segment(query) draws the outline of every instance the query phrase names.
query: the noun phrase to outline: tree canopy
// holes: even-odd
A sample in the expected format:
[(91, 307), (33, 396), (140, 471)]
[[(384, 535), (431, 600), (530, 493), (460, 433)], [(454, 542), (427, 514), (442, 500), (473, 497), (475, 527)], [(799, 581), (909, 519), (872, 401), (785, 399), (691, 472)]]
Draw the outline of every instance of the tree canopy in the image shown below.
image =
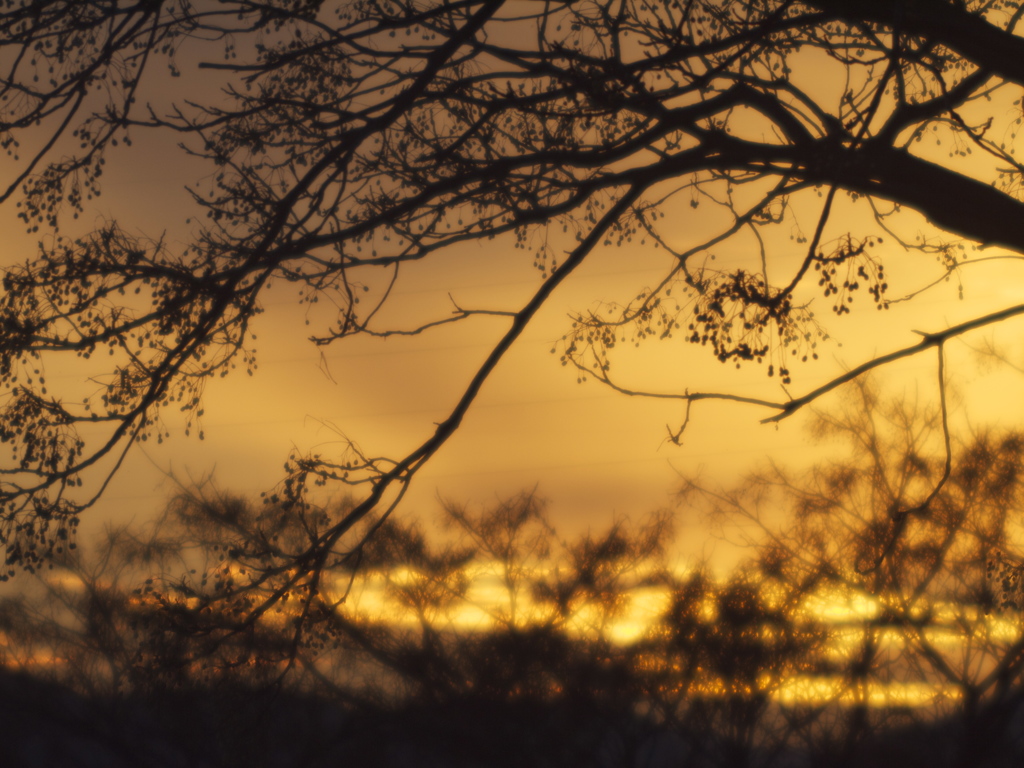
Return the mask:
[[(1024, 41), (1015, 33), (1023, 9), (1013, 1), (837, 0), (643, 1), (415, 0), (88, 3), (10, 0), (0, 12), (0, 118), (9, 179), (3, 192), (32, 232), (50, 233), (36, 254), (5, 270), (0, 301), (0, 440), (12, 449), (0, 485), (0, 529), (8, 570), (37, 567), (67, 547), (82, 512), (93, 504), (134, 443), (166, 436), (161, 413), (182, 409), (191, 424), (202, 415), (204, 382), (256, 363), (252, 323), (272, 282), (299, 284), (305, 301), (333, 301), (337, 317), (310, 338), (322, 347), (353, 337), (424, 333), (437, 325), (505, 315), (508, 326), (449, 412), (405, 457), (295, 455), (273, 501), (302, 510), (311, 484), (349, 484), (361, 489), (360, 501), (342, 515), (305, 526), (298, 541), (258, 535), (245, 545), (274, 564), (257, 579), (288, 575), (270, 602), (291, 591), (314, 595), (324, 567), (356, 556), (369, 530), (355, 524), (387, 517), (418, 470), (457, 429), (486, 379), (554, 291), (598, 248), (657, 248), (665, 254), (664, 276), (630, 303), (579, 312), (559, 349), (562, 362), (613, 388), (628, 389), (611, 374), (616, 347), (662, 337), (700, 346), (723, 363), (762, 365), (770, 381), (798, 387), (795, 365), (814, 356), (828, 323), (810, 302), (844, 316), (857, 294), (884, 310), (893, 253), (919, 248), (939, 259), (922, 288), (962, 268), (961, 242), (1024, 251), (1020, 164), (1013, 155), (1024, 81)], [(173, 130), (210, 172), (191, 189), (198, 211), (186, 248), (137, 237), (123, 221), (80, 234), (72, 222), (98, 193), (109, 148), (151, 130)], [(462, 307), (416, 328), (387, 326), (382, 311), (409, 266), (462, 243), (505, 238), (511, 258), (531, 258), (539, 270), (533, 295), (516, 311)], [(782, 419), (839, 384), (898, 357), (938, 348), (949, 338), (1024, 312), (1020, 303), (956, 326), (924, 334), (920, 342), (858, 366), (819, 389), (772, 399), (687, 389), (645, 392), (687, 404), (722, 398), (761, 406), (767, 419)], [(48, 388), (41, 363), (53, 355), (92, 357), (102, 352), (110, 359), (100, 396), (75, 404)], [(167, 105), (146, 87), (164, 64), (176, 75), (222, 78), (224, 91)], [(708, 237), (680, 233), (678, 212), (699, 208), (718, 230)], [(751, 255), (745, 268), (716, 269), (712, 251), (729, 242)], [(853, 232), (835, 210), (849, 204), (866, 213)], [(916, 239), (921, 215), (936, 232)]]

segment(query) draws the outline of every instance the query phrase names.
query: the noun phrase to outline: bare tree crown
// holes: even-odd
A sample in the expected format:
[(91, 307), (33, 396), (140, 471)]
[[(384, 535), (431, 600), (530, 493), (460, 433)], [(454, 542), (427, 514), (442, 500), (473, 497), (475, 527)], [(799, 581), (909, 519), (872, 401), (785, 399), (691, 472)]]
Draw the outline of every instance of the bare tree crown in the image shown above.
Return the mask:
[[(825, 0), (503, 2), (491, 0), (313, 2), (309, 0), (215, 3), (170, 0), (111, 5), (13, 0), (0, 9), (0, 139), (15, 163), (1, 199), (16, 201), (27, 228), (53, 232), (37, 254), (5, 270), (0, 298), (0, 441), (11, 450), (0, 481), (0, 531), (9, 570), (37, 567), (69, 544), (75, 527), (133, 443), (167, 436), (161, 413), (181, 409), (198, 431), (205, 381), (256, 364), (251, 326), (273, 281), (301, 284), (305, 300), (334, 302), (337, 318), (311, 337), (320, 346), (358, 335), (412, 334), (484, 314), (508, 315), (509, 326), (449, 414), (409, 455), (388, 460), (359, 454), (293, 457), (275, 500), (302, 507), (311, 483), (350, 483), (366, 491), (341, 519), (307, 527), (305, 540), (270, 546), (290, 589), (315, 593), (322, 568), (359, 550), (356, 522), (387, 517), (415, 473), (458, 427), (484, 381), (556, 287), (598, 247), (660, 248), (666, 255), (664, 277), (627, 305), (605, 305), (577, 315), (559, 350), (562, 362), (609, 386), (630, 391), (610, 373), (616, 346), (672, 337), (707, 348), (721, 363), (760, 363), (769, 377), (790, 385), (797, 361), (814, 357), (826, 323), (807, 303), (845, 315), (857, 295), (883, 310), (890, 300), (884, 244), (901, 242), (900, 209), (923, 213), (945, 236), (901, 245), (935, 253), (941, 277), (961, 267), (957, 238), (1024, 252), (1019, 164), (1012, 149), (1021, 106), (1006, 95), (1024, 83), (1024, 42), (1015, 34), (1022, 10), (1016, 2)], [(207, 162), (212, 173), (191, 190), (201, 215), (184, 250), (134, 236), (116, 222), (78, 238), (59, 234), (99, 191), (107, 148), (156, 127), (177, 131), (187, 151)], [(407, 265), (463, 242), (508, 237), (510, 258), (530, 258), (538, 269), (536, 292), (517, 312), (455, 306), (451, 314), (415, 328), (388, 327), (378, 318)], [(940, 346), (953, 335), (1024, 312), (1023, 304), (924, 337), (921, 343), (863, 365), (819, 390), (777, 401), (715, 392), (648, 392), (690, 404), (710, 397), (758, 403), (780, 419), (839, 383), (897, 357)], [(109, 372), (97, 397), (73, 404), (47, 388), (42, 361), (52, 354), (110, 357)], [(227, 91), (213, 103), (186, 101), (169, 110), (147, 95), (147, 76), (157, 60), (184, 76), (223, 76)], [(875, 223), (864, 232), (846, 232), (832, 219), (840, 195), (868, 209)], [(698, 241), (679, 235), (678, 218), (696, 207), (723, 223), (713, 236)], [(843, 84), (824, 97), (807, 79), (808, 61), (832, 66)], [(749, 250), (749, 267), (719, 270), (710, 256), (727, 241)], [(952, 149), (947, 163), (920, 149), (925, 135)], [(966, 155), (985, 157), (983, 176), (964, 172)], [(176, 54), (185, 43), (200, 51), (197, 70)]]

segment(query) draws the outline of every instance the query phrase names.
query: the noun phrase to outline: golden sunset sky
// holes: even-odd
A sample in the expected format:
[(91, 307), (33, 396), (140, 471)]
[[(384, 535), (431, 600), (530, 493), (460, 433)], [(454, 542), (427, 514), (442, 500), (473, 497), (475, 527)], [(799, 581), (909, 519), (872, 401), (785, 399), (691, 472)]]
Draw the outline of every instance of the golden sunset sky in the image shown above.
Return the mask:
[[(803, 415), (772, 426), (758, 423), (771, 413), (746, 405), (705, 403), (696, 408), (681, 448), (668, 443), (666, 425), (677, 427), (684, 413), (681, 402), (626, 397), (592, 382), (584, 384), (550, 352), (569, 326), (568, 312), (592, 309), (598, 301), (627, 301), (669, 269), (669, 255), (637, 244), (599, 249), (558, 291), (486, 385), (458, 433), (416, 478), (399, 514), (431, 514), (439, 496), (482, 504), (536, 485), (564, 533), (603, 528), (617, 516), (638, 515), (673, 503), (680, 472), (728, 482), (767, 459), (803, 465), (829, 452), (809, 442)], [(282, 466), (292, 448), (339, 452), (344, 434), (372, 455), (401, 456), (427, 438), (455, 402), (475, 370), (508, 325), (504, 318), (479, 318), (405, 338), (346, 340), (321, 351), (305, 339), (322, 328), (329, 314), (298, 303), (293, 289), (279, 282), (264, 297), (265, 312), (256, 325), (259, 372), (250, 379), (243, 371), (207, 385), (203, 440), (184, 436), (169, 414), (172, 440), (133, 452), (81, 529), (87, 537), (106, 521), (143, 520), (160, 509), (174, 486), (163, 473), (172, 472), (182, 481), (212, 474), (222, 490), (254, 495), (272, 488), (283, 476)], [(915, 330), (929, 332), (1024, 301), (1024, 260), (981, 258), (1005, 255), (994, 248), (970, 254), (978, 264), (963, 269), (963, 301), (955, 279), (881, 313), (861, 294), (850, 317), (836, 318), (820, 295), (813, 306), (834, 338), (819, 346), (820, 361), (794, 366), (790, 392), (796, 397), (871, 357), (915, 344)], [(202, 181), (210, 170), (177, 149), (175, 135), (139, 132), (132, 147), (111, 152), (104, 177), (104, 194), (77, 223), (82, 232), (113, 218), (129, 231), (162, 238), (176, 251), (186, 243), (195, 209), (184, 186)], [(530, 254), (514, 249), (512, 239), (499, 239), (439, 254), (408, 270), (386, 309), (395, 324), (407, 327), (446, 315), (453, 299), (462, 307), (517, 310), (541, 281)], [(666, 392), (717, 390), (770, 399), (786, 399), (777, 382), (755, 363), (739, 369), (718, 363), (707, 350), (675, 341), (649, 343), (617, 360), (615, 371), (625, 383)], [(948, 368), (959, 427), (985, 423), (1021, 424), (1024, 376), (1013, 370), (982, 365), (974, 348), (993, 340), (1016, 362), (1024, 363), (1019, 320), (973, 334), (948, 346)], [(892, 299), (917, 289), (942, 274), (935, 260), (885, 239), (875, 252), (886, 261)], [(879, 378), (890, 391), (935, 401), (935, 354), (931, 353), (889, 366)], [(666, 220), (675, 244), (691, 244), (717, 226), (712, 206), (683, 206)], [(37, 236), (27, 235), (12, 206), (0, 210), (6, 264), (31, 256)], [(691, 554), (713, 551), (700, 516), (682, 508), (678, 515), (681, 551)], [(863, 207), (841, 202), (824, 239), (873, 231)], [(46, 361), (54, 392), (83, 393), (97, 387), (82, 384), (84, 370), (70, 361)], [(715, 252), (718, 268), (757, 263), (755, 250), (731, 241)], [(190, 79), (186, 57), (180, 83), (155, 77), (164, 99), (172, 101)], [(898, 221), (904, 235), (936, 234), (912, 211)], [(833, 88), (830, 72), (808, 67), (808, 88)], [(802, 215), (804, 229), (812, 229), (818, 211), (811, 203)], [(841, 403), (842, 391), (821, 400), (820, 408)], [(985, 178), (989, 168), (972, 158), (972, 173)], [(921, 149), (946, 162), (946, 146)], [(794, 244), (791, 264), (803, 255)]]

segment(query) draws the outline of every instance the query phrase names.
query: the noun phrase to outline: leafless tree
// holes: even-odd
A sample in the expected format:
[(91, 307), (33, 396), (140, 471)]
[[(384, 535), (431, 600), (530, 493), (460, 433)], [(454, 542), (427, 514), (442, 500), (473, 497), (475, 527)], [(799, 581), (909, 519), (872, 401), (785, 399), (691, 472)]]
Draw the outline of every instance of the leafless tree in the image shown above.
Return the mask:
[[(952, 446), (954, 469), (946, 477), (946, 438), (940, 411), (907, 401), (884, 402), (867, 380), (859, 380), (841, 410), (816, 414), (818, 437), (845, 440), (850, 452), (803, 472), (773, 466), (729, 490), (690, 485), (686, 504), (693, 511), (706, 502), (716, 514), (754, 529), (750, 554), (725, 581), (699, 566), (683, 571), (670, 568), (671, 517), (663, 514), (563, 541), (534, 492), (479, 509), (446, 501), (437, 533), (398, 518), (361, 524), (359, 557), (325, 570), (316, 600), (290, 590), (291, 580), (266, 542), (295, 547), (350, 513), (357, 500), (326, 509), (247, 502), (204, 485), (178, 497), (148, 530), (116, 529), (87, 553), (80, 547), (38, 578), (44, 594), (0, 602), (3, 664), (30, 668), (34, 653), (60, 660), (44, 669), (79, 691), (124, 697), (181, 691), (283, 686), (286, 692), (327, 697), (369, 729), (443, 753), (451, 739), (463, 744), (463, 755), (496, 755), (495, 748), (466, 734), (477, 726), (530, 760), (560, 754), (590, 759), (606, 748), (637, 757), (662, 735), (673, 734), (695, 764), (774, 766), (805, 760), (866, 766), (893, 749), (917, 749), (946, 766), (1019, 756), (1014, 727), (1023, 705), (1024, 646), (1018, 616), (985, 614), (993, 605), (984, 580), (984, 557), (997, 546), (1013, 550), (1012, 532), (1019, 523), (1022, 438), (1015, 430), (980, 430)], [(657, 590), (663, 606), (643, 633), (617, 641), (610, 630), (642, 590)], [(533, 730), (534, 741), (514, 738), (520, 725)], [(456, 618), (468, 608), (476, 618), (467, 624)], [(847, 603), (848, 615), (826, 615)], [(932, 699), (906, 702), (923, 691)]]
[[(358, 335), (421, 334), (438, 325), (497, 315), (509, 324), (448, 415), (406, 456), (294, 455), (275, 499), (303, 517), (310, 484), (348, 484), (362, 494), (345, 516), (305, 526), (297, 540), (247, 539), (252, 554), (275, 564), (251, 576), (265, 600), (239, 621), (250, 624), (288, 594), (317, 602), (323, 572), (356, 558), (365, 538), (352, 535), (362, 521), (386, 519), (420, 469), (458, 428), (485, 381), (554, 291), (598, 248), (629, 243), (665, 252), (665, 275), (627, 304), (579, 313), (561, 345), (562, 362), (609, 386), (677, 401), (688, 410), (669, 435), (679, 441), (691, 404), (711, 398), (757, 404), (772, 421), (787, 417), (825, 392), (893, 359), (938, 349), (951, 337), (1024, 313), (1019, 303), (952, 327), (925, 332), (918, 343), (863, 363), (821, 387), (793, 396), (794, 360), (813, 357), (824, 327), (807, 304), (819, 291), (836, 314), (846, 314), (858, 293), (883, 310), (890, 297), (883, 241), (937, 256), (937, 271), (922, 276), (921, 289), (965, 268), (957, 241), (1022, 250), (1014, 88), (1024, 83), (1018, 3), (814, 0), (535, 2), (489, 0), (193, 3), (83, 4), (10, 2), (0, 18), (4, 59), (2, 118), (9, 147), (46, 133), (20, 160), (5, 197), (18, 198), (27, 227), (55, 231), (34, 257), (5, 271), (0, 309), (0, 438), (12, 451), (0, 488), (0, 529), (9, 571), (37, 567), (68, 547), (81, 513), (93, 504), (134, 443), (166, 436), (162, 413), (183, 410), (190, 430), (201, 431), (204, 382), (257, 364), (251, 325), (272, 282), (297, 283), (309, 302), (334, 302), (337, 319), (311, 337), (321, 347)], [(201, 221), (184, 251), (135, 236), (117, 222), (73, 239), (59, 230), (99, 189), (105, 147), (150, 129), (172, 129), (212, 173), (192, 191)], [(536, 291), (516, 312), (455, 305), (450, 315), (409, 328), (388, 327), (379, 319), (407, 265), (461, 243), (506, 237), (538, 265)], [(689, 390), (684, 380), (670, 391), (645, 391), (612, 376), (611, 360), (622, 343), (671, 338), (706, 347), (720, 362), (760, 364), (783, 387), (781, 399)], [(188, 41), (204, 72), (225, 79), (217, 103), (143, 104), (151, 58), (165, 56), (176, 73), (175, 49)], [(111, 357), (101, 393), (79, 404), (50, 391), (41, 362), (53, 355), (92, 357), (103, 352)], [(723, 221), (716, 235), (690, 242), (665, 228), (665, 216), (687, 206), (702, 207)], [(862, 231), (848, 233), (833, 219), (836, 206), (850, 201), (869, 213)], [(716, 270), (712, 251), (728, 241), (750, 254), (749, 266)], [(904, 235), (904, 210), (922, 214), (942, 233), (919, 241)], [(806, 74), (820, 64), (834, 68), (844, 87), (830, 96), (810, 84)], [(946, 163), (921, 150), (926, 134), (951, 149)], [(976, 177), (960, 160), (968, 154), (984, 158)]]
[[(938, 411), (906, 399), (885, 401), (870, 380), (860, 379), (841, 411), (816, 413), (816, 433), (821, 439), (841, 440), (850, 450), (801, 474), (775, 465), (730, 490), (712, 489), (691, 482), (686, 490), (709, 502), (716, 516), (745, 523), (759, 542), (758, 574), (796, 590), (852, 605), (845, 627), (833, 623), (833, 633), (845, 634), (848, 648), (827, 666), (837, 681), (834, 696), (849, 701), (842, 729), (851, 752), (880, 729), (943, 721), (950, 730), (949, 764), (971, 764), (1013, 744), (1012, 718), (1021, 712), (1024, 647), (1019, 613), (997, 615), (986, 579), (986, 561), (998, 547), (1015, 552), (1014, 532), (1020, 524), (1022, 435), (1015, 429), (982, 429), (953, 445), (952, 471), (948, 470), (943, 422)], [(902, 712), (898, 704), (900, 693), (916, 686), (931, 693), (931, 699)], [(871, 700), (871, 691), (893, 691), (893, 707)], [(930, 497), (927, 509), (919, 502)]]

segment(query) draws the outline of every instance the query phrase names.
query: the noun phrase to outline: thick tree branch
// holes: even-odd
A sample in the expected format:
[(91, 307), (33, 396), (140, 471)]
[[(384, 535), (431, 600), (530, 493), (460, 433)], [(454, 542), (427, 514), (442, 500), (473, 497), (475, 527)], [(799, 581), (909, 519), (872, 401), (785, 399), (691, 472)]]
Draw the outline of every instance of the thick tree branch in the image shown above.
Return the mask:
[(981, 16), (967, 11), (964, 3), (942, 0), (901, 0), (894, 2), (887, 0), (807, 0), (808, 4), (818, 8), (835, 18), (854, 24), (869, 22), (900, 30), (905, 33), (925, 36), (951, 49), (984, 70), (1019, 84), (1024, 84), (1024, 39), (989, 23)]

